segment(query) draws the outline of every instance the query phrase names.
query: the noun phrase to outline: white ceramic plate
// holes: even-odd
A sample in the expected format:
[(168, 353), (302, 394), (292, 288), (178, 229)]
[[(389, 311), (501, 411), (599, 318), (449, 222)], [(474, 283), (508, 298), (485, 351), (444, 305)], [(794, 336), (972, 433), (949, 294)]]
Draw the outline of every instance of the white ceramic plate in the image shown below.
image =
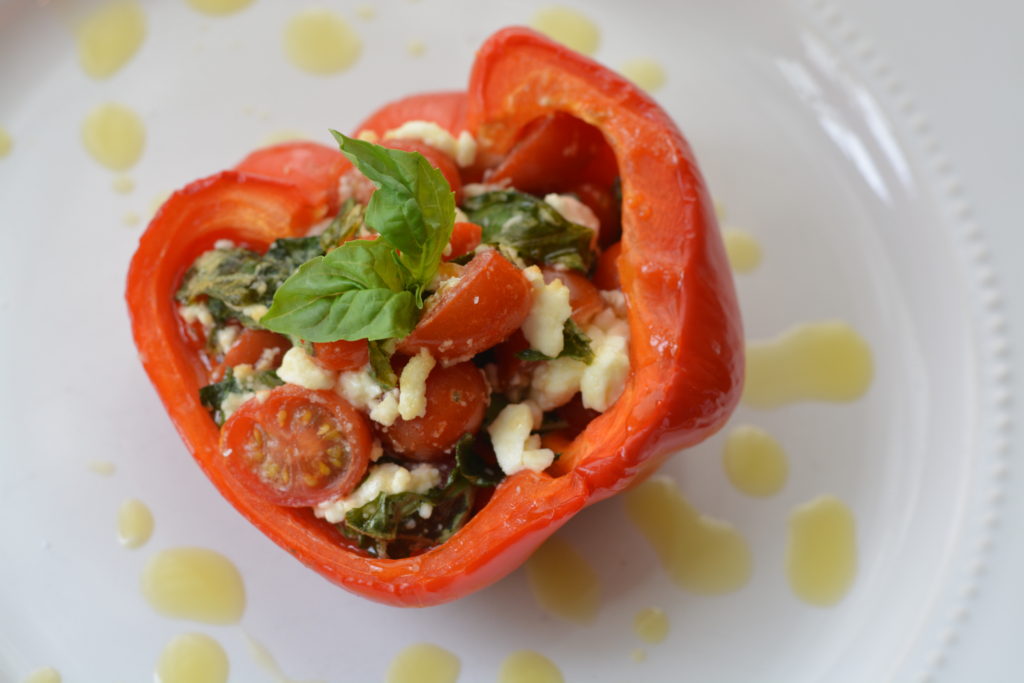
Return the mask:
[[(728, 597), (698, 597), (673, 588), (616, 499), (580, 514), (563, 532), (597, 570), (603, 587), (602, 613), (592, 626), (574, 626), (547, 615), (533, 602), (523, 571), (456, 604), (424, 610), (395, 610), (358, 599), (326, 583), (256, 532), (220, 498), (188, 457), (134, 356), (123, 299), (124, 273), (142, 227), (123, 225), (125, 212), (147, 213), (154, 197), (233, 163), (278, 130), (299, 130), (327, 142), (326, 127), (350, 128), (376, 106), (406, 93), (463, 86), (475, 47), (496, 27), (529, 21), (539, 3), (375, 2), (376, 18), (357, 20), (354, 2), (328, 2), (355, 25), (366, 45), (358, 65), (340, 76), (316, 77), (298, 71), (283, 58), (280, 35), (295, 5), (262, 1), (235, 15), (214, 19), (195, 13), (183, 2), (146, 3), (149, 34), (137, 56), (115, 77), (99, 83), (81, 73), (60, 7), (0, 2), (0, 125), (10, 131), (16, 146), (0, 163), (2, 364), (0, 516), (0, 680), (18, 680), (36, 666), (53, 665), (70, 681), (148, 679), (161, 646), (181, 631), (207, 632), (226, 645), (235, 681), (274, 680), (247, 652), (243, 631), (265, 643), (291, 677), (330, 680), (381, 680), (392, 656), (404, 645), (426, 639), (459, 655), (465, 681), (492, 680), (504, 655), (528, 647), (550, 656), (570, 680), (814, 681), (921, 680), (944, 673), (940, 665), (959, 633), (987, 561), (1009, 442), (1008, 346), (983, 230), (967, 211), (957, 176), (886, 57), (831, 4), (689, 3), (588, 3), (585, 12), (603, 31), (597, 58), (614, 67), (635, 56), (653, 57), (665, 66), (669, 81), (656, 95), (691, 140), (728, 224), (753, 232), (765, 249), (762, 267), (737, 279), (748, 336), (769, 337), (800, 321), (847, 319), (870, 341), (877, 376), (867, 396), (852, 404), (799, 404), (768, 412), (741, 407), (733, 421), (764, 426), (786, 445), (793, 475), (781, 494), (763, 501), (745, 497), (730, 486), (721, 467), (721, 436), (675, 458), (665, 468), (701, 511), (733, 522), (750, 542), (756, 567), (750, 584)], [(211, 627), (156, 616), (136, 590), (142, 564), (155, 549), (179, 545), (215, 547), (238, 564), (246, 582), (249, 603), (241, 627)], [(784, 571), (786, 518), (792, 506), (829, 492), (848, 502), (856, 515), (860, 557), (856, 583), (840, 605), (823, 609), (802, 604), (789, 590)], [(110, 99), (131, 105), (147, 122), (146, 149), (129, 196), (111, 192), (112, 175), (85, 155), (78, 131), (89, 108)], [(116, 508), (127, 497), (141, 497), (156, 514), (155, 537), (138, 552), (120, 549), (113, 530)], [(669, 612), (672, 633), (641, 664), (633, 661), (632, 615), (650, 604)], [(117, 463), (116, 475), (101, 478), (85, 467), (94, 458)], [(405, 51), (412, 39), (427, 45), (422, 57)]]

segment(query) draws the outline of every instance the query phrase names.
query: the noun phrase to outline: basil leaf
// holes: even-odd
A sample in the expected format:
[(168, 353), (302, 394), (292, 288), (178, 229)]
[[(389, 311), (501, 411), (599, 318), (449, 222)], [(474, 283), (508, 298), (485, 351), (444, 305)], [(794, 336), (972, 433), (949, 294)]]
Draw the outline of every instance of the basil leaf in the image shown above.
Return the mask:
[(354, 237), (362, 226), (365, 212), (364, 207), (350, 197), (341, 207), (335, 217), (324, 231), (319, 236), (320, 249), (324, 253), (338, 246), (347, 239)]
[(259, 322), (268, 329), (314, 342), (367, 339), (372, 340), (406, 336), (413, 328), (418, 318), (413, 294), (405, 289), (406, 273), (393, 258), (393, 247), (385, 239), (373, 241), (358, 240), (347, 242), (324, 256), (315, 258), (301, 266), (278, 290), (272, 306)]
[(390, 149), (348, 137), (332, 129), (341, 150), (379, 190), (373, 194), (366, 211), (365, 221), (399, 250), (399, 258), (417, 283), (417, 302), (421, 302), (422, 288), (432, 280), (437, 271), (443, 250), (450, 240), (455, 214), (454, 194), (441, 172), (433, 167), (421, 154)]
[(465, 434), (455, 446), (455, 466), (450, 473), (446, 485), (446, 490), (461, 485), (463, 481), (470, 486), (481, 487), (494, 487), (504, 479), (505, 475), (499, 468), (484, 461), (474, 449), (475, 440), (472, 434)]
[(360, 507), (347, 511), (344, 523), (351, 529), (371, 538), (382, 540), (392, 540), (397, 537), (400, 524), (408, 517), (417, 513), (421, 504), (433, 502), (424, 494), (406, 492), (395, 494), (381, 493), (371, 501)]
[(462, 207), (469, 220), (482, 226), (482, 242), (512, 248), (529, 264), (559, 265), (586, 273), (595, 259), (590, 247), (594, 234), (591, 229), (568, 221), (555, 209), (539, 198), (513, 190), (499, 190), (484, 193), (467, 199)]
[(242, 381), (235, 377), (233, 368), (228, 367), (223, 378), (219, 382), (204, 386), (199, 391), (200, 402), (207, 409), (218, 426), (224, 424), (225, 416), (222, 405), (230, 395), (248, 393), (279, 386), (284, 383), (273, 370), (260, 371), (251, 375)]
[(390, 355), (384, 349), (382, 345), (379, 341), (368, 341), (369, 351), (369, 361), (371, 370), (374, 377), (378, 384), (386, 390), (392, 389), (396, 387), (398, 383), (398, 378), (390, 363)]
[[(578, 360), (588, 365), (594, 361), (594, 354), (590, 345), (590, 339), (572, 319), (567, 319), (563, 329), (563, 351), (556, 357), (561, 358), (566, 357)], [(533, 349), (528, 349), (516, 353), (518, 358), (528, 361), (544, 361), (553, 360), (553, 358)]]

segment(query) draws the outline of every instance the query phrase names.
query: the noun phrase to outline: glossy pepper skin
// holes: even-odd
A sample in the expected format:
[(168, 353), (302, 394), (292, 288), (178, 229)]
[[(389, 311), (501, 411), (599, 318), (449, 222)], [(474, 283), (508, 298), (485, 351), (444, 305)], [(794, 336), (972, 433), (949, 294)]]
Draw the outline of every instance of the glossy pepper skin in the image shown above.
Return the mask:
[(403, 559), (375, 559), (357, 552), (340, 533), (305, 509), (277, 507), (252, 497), (233, 482), (218, 449), (218, 431), (196, 396), (209, 372), (187, 340), (175, 312), (174, 293), (191, 260), (224, 236), (262, 247), (275, 237), (300, 234), (327, 211), (329, 201), (304, 171), (302, 187), (275, 173), (270, 178), (229, 171), (193, 184), (171, 197), (143, 235), (129, 273), (127, 294), (134, 334), (144, 365), (189, 449), (220, 492), (266, 535), (329, 580), (365, 597), (397, 606), (424, 606), (448, 602), (487, 586), (515, 569), (547, 538), (579, 510), (639, 482), (673, 452), (703, 440), (722, 425), (739, 399), (743, 375), (742, 332), (733, 286), (710, 201), (690, 149), (670, 119), (653, 101), (625, 80), (597, 64), (526, 29), (510, 28), (493, 35), (478, 52), (466, 97), (453, 93), (411, 97), (383, 108), (360, 127), (382, 133), (406, 120), (428, 118), (456, 133), (469, 129), (488, 158), (498, 158), (512, 147), (520, 130), (534, 119), (562, 110), (599, 128), (616, 154), (623, 183), (623, 233), (619, 272), (629, 304), (631, 375), (624, 393), (608, 411), (591, 422), (548, 473), (520, 472), (504, 480), (485, 507), (448, 541), (420, 555)]

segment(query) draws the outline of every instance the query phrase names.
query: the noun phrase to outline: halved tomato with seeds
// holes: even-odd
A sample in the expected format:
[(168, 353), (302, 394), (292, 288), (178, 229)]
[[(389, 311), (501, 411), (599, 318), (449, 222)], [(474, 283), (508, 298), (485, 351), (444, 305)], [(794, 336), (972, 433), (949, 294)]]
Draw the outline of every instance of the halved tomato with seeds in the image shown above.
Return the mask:
[(253, 494), (275, 504), (289, 506), (308, 506), (346, 495), (353, 490), (366, 472), (372, 446), (372, 435), (366, 418), (337, 394), (327, 391), (315, 391), (294, 385), (285, 385), (272, 389), (265, 400), (253, 399), (245, 403), (223, 424), (220, 445), (229, 469), (239, 482)]

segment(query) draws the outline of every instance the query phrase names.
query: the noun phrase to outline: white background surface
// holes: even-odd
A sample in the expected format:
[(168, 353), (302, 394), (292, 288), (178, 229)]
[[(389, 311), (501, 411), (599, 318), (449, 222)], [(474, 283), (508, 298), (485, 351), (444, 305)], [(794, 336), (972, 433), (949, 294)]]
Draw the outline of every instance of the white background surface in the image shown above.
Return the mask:
[[(139, 230), (119, 224), (125, 209), (145, 211), (150, 197), (232, 163), (269, 133), (286, 127), (315, 132), (326, 125), (353, 126), (369, 109), (399, 94), (463, 83), (471, 50), (493, 27), (530, 17), (534, 3), (459, 6), (460, 31), (438, 1), (376, 3), (379, 18), (365, 25), (352, 18), (351, 3), (334, 2), (369, 40), (358, 68), (331, 83), (292, 71), (276, 51), (280, 27), (294, 9), (264, 0), (236, 17), (208, 21), (171, 2), (153, 7), (150, 38), (124, 73), (98, 84), (80, 75), (65, 29), (53, 21), (0, 26), (0, 123), (15, 133), (15, 154), (0, 162), (0, 217), (5, 235), (0, 310), (4, 312), (0, 412), (0, 530), (5, 548), (0, 575), (0, 680), (48, 663), (64, 671), (66, 680), (145, 680), (163, 642), (187, 629), (212, 633), (229, 649), (236, 681), (271, 680), (247, 658), (239, 628), (212, 628), (153, 616), (134, 589), (144, 559), (156, 548), (190, 543), (217, 548), (240, 564), (250, 595), (243, 627), (265, 642), (291, 675), (336, 680), (379, 680), (391, 655), (407, 642), (431, 639), (462, 657), (466, 680), (490, 680), (501, 657), (520, 646), (538, 649), (557, 661), (570, 680), (695, 680), (894, 680), (1013, 681), (1024, 675), (1019, 636), (1024, 611), (1021, 455), (1017, 450), (975, 599), (961, 608), (958, 564), (936, 561), (935, 545), (969, 542), (971, 506), (988, 515), (987, 489), (969, 490), (959, 476), (986, 459), (985, 414), (973, 415), (971, 371), (986, 363), (964, 330), (984, 327), (978, 305), (962, 286), (944, 191), (898, 104), (910, 96), (928, 123), (992, 249), (1016, 351), (1024, 348), (1021, 210), (1024, 48), (1013, 32), (1024, 17), (1011, 3), (841, 2), (843, 19), (836, 29), (818, 4), (690, 3), (685, 14), (673, 3), (596, 3), (588, 11), (604, 31), (600, 59), (613, 63), (651, 52), (669, 67), (670, 84), (657, 96), (683, 121), (715, 190), (737, 223), (759, 235), (767, 250), (763, 268), (739, 284), (749, 331), (762, 337), (798, 320), (837, 314), (854, 322), (875, 345), (880, 375), (866, 400), (842, 410), (810, 405), (767, 415), (741, 410), (739, 418), (765, 424), (784, 437), (793, 457), (794, 479), (777, 501), (751, 503), (724, 484), (717, 459), (720, 439), (675, 460), (668, 468), (702, 510), (729, 518), (750, 538), (757, 564), (753, 584), (732, 597), (699, 600), (671, 588), (614, 501), (589, 511), (571, 526), (567, 535), (599, 569), (606, 595), (601, 619), (590, 629), (563, 625), (534, 608), (522, 573), (453, 606), (411, 613), (374, 606), (328, 586), (264, 540), (220, 500), (188, 459), (132, 355), (121, 299), (123, 273)], [(855, 168), (815, 126), (816, 115), (786, 93), (770, 58), (795, 55), (787, 41), (794, 21), (841, 52), (844, 35), (867, 37), (903, 87), (895, 94), (855, 64), (826, 98), (842, 111), (848, 83), (871, 94), (909, 159), (914, 182), (904, 187), (879, 148), (870, 149), (897, 198), (887, 205), (865, 188)], [(857, 510), (863, 562), (853, 593), (835, 610), (808, 610), (788, 595), (782, 575), (780, 522), (791, 505), (836, 488)], [(76, 127), (88, 107), (109, 98), (131, 104), (145, 117), (149, 136), (134, 195), (125, 199), (109, 191), (111, 176), (82, 153)], [(158, 526), (151, 544), (133, 553), (116, 547), (112, 519), (120, 500), (136, 495), (152, 505)], [(642, 666), (629, 662), (631, 613), (652, 603), (672, 614), (673, 634)], [(102, 480), (83, 468), (90, 457), (117, 462), (117, 475)], [(429, 54), (417, 62), (402, 52), (407, 38), (425, 39)], [(1018, 361), (1010, 407), (1021, 425), (1021, 374)], [(950, 611), (962, 617), (952, 642), (945, 643)], [(382, 80), (364, 69), (371, 62), (395, 77)], [(969, 511), (963, 520), (947, 509), (949, 500)], [(256, 106), (264, 116), (239, 116), (244, 105)], [(915, 530), (908, 539), (887, 531), (894, 526)], [(238, 28), (229, 41), (218, 39), (226, 25)], [(914, 393), (919, 383), (948, 391)]]

